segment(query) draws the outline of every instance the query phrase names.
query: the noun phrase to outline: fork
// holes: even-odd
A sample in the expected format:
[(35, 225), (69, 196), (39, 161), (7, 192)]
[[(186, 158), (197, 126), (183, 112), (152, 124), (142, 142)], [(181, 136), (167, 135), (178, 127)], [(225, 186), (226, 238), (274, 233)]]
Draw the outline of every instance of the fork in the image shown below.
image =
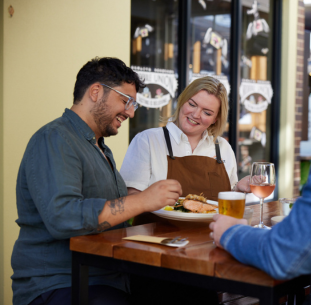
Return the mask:
[(178, 236), (174, 238), (167, 243), (174, 243), (180, 239), (181, 237), (182, 236)]
[(188, 238), (186, 237), (187, 238), (182, 238), (179, 236), (176, 237), (172, 239), (163, 240), (161, 243), (164, 244), (181, 244), (185, 242), (185, 240), (186, 242)]
[(162, 241), (162, 243), (167, 244), (171, 244), (177, 242), (180, 238), (181, 240), (181, 236), (177, 236), (171, 239), (167, 239)]
[[(173, 242), (173, 243), (178, 244), (182, 243), (188, 240), (188, 237), (180, 239), (179, 239)], [(171, 241), (170, 243), (172, 243)]]

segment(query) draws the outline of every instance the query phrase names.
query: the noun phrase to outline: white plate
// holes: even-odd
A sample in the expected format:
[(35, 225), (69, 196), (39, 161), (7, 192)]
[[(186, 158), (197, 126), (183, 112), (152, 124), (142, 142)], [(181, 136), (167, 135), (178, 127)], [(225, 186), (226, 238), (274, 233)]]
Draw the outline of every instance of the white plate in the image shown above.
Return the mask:
[[(176, 211), (167, 211), (162, 209), (152, 212), (153, 213), (158, 216), (164, 218), (174, 220), (184, 221), (197, 222), (209, 222), (212, 220), (213, 216), (214, 215), (218, 213), (218, 209), (216, 209), (216, 212), (212, 213), (190, 213), (192, 212), (187, 213)], [(219, 204), (215, 201), (213, 201), (207, 200), (208, 203)], [(183, 199), (182, 197), (179, 199)]]

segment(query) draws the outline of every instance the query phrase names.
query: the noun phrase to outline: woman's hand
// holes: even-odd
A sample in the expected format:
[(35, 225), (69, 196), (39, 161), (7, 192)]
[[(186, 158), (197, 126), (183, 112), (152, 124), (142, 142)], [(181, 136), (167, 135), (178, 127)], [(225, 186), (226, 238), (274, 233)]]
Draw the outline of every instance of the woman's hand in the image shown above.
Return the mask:
[[(251, 177), (249, 174), (248, 176), (246, 176), (239, 181), (238, 182), (233, 190), (233, 191), (240, 192), (251, 193), (250, 185)], [(254, 176), (252, 177), (253, 181), (253, 184), (257, 184), (264, 183), (266, 180), (265, 176), (263, 176), (257, 175), (259, 176)]]
[(250, 175), (249, 175), (247, 176), (246, 176), (239, 181), (238, 182), (235, 187), (234, 190), (235, 191), (240, 192), (251, 193), (250, 184)]

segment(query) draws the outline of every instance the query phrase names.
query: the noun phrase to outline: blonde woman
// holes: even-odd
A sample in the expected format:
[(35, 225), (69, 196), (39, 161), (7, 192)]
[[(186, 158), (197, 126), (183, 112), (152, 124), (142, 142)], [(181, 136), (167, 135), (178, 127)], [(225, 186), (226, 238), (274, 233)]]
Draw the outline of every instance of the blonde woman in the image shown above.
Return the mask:
[(212, 77), (208, 76), (196, 80), (186, 87), (179, 97), (176, 110), (172, 117), (167, 120), (167, 125), (162, 128), (153, 128), (137, 134), (130, 144), (120, 171), (130, 194), (142, 191), (152, 184), (159, 180), (170, 179), (178, 180), (181, 184), (184, 196), (191, 193), (196, 194), (203, 193), (209, 200), (217, 200), (218, 192), (234, 190), (244, 192), (250, 192), (249, 175), (238, 182), (237, 167), (235, 155), (229, 143), (221, 136), (225, 129), (228, 113), (228, 98), (226, 89), (220, 81)]

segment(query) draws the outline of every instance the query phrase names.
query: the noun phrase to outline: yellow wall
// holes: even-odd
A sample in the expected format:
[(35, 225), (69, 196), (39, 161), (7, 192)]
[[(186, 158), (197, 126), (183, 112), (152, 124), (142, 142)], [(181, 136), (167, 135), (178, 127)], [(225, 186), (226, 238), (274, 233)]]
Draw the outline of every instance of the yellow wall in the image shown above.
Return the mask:
[[(95, 56), (111, 56), (118, 57), (129, 64), (130, 44), (130, 0), (65, 0), (0, 0), (0, 13), (3, 17), (0, 23), (0, 304), (11, 304), (11, 275), (10, 260), (12, 249), (18, 233), (15, 197), (15, 185), (18, 168), (26, 145), (31, 135), (44, 124), (61, 115), (65, 107), (70, 107), (72, 103), (72, 93), (76, 74), (84, 63)], [(280, 196), (290, 197), (293, 189), (294, 135), (294, 120), (296, 72), (297, 1), (283, 0), (282, 66), (281, 93), (281, 114), (279, 180)], [(123, 159), (128, 143), (128, 125), (123, 124), (118, 136), (108, 139), (107, 143), (112, 148), (119, 168)], [(7, 8), (13, 5), (15, 12), (10, 19)]]
[(296, 88), (296, 71), (297, 49), (297, 37), (298, 1), (283, 0), (282, 51), (281, 98), (280, 121), (280, 143), (279, 147), (280, 151), (279, 156), (279, 181), (277, 182), (279, 186), (279, 197), (284, 197), (291, 198), (293, 194), (294, 164), (294, 152), (295, 110)]
[[(43, 125), (57, 117), (61, 116), (65, 108), (71, 106), (73, 88), (77, 72), (87, 61), (96, 56), (108, 56), (117, 57), (129, 64), (130, 46), (130, 0), (65, 0), (2, 0), (1, 3), (4, 28), (3, 33), (3, 60), (0, 65), (0, 84), (3, 69), (3, 92), (0, 86), (0, 162), (1, 172), (5, 178), (0, 185), (1, 196), (0, 209), (0, 304), (11, 304), (12, 293), (10, 276), (13, 274), (10, 265), (11, 252), (19, 231), (15, 221), (17, 217), (15, 194), (15, 187), (18, 168), (27, 143), (32, 134)], [(108, 139), (107, 143), (115, 153), (116, 163), (120, 167), (128, 145), (128, 122), (123, 124), (118, 136), (113, 139)], [(8, 13), (8, 8), (11, 4), (16, 12), (11, 19)]]

